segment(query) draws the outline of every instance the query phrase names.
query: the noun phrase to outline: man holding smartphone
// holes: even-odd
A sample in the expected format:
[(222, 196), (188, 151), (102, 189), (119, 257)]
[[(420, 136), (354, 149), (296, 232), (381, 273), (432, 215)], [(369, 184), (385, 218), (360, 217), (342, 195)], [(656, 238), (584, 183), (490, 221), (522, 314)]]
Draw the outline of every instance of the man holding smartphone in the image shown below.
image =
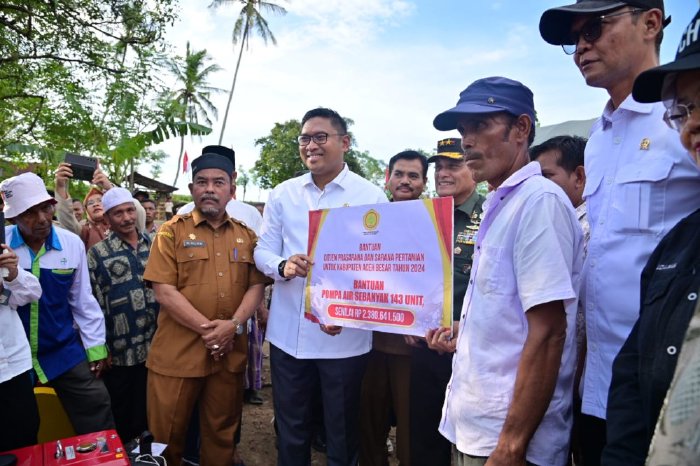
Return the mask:
[[(68, 190), (68, 182), (72, 179), (83, 180), (87, 175), (84, 168), (79, 171), (80, 177), (73, 172), (72, 164), (67, 160), (74, 160), (76, 156), (72, 159), (68, 158), (58, 166), (55, 176), (55, 185), (56, 215), (60, 226), (78, 235), (84, 242), (86, 251), (99, 242), (105, 239), (109, 230), (109, 224), (104, 217), (104, 210), (102, 204), (102, 195), (112, 188), (112, 184), (106, 175), (97, 164), (92, 177), (91, 182), (95, 187), (91, 188), (84, 200), (84, 205), (87, 216), (86, 222), (82, 224), (76, 220), (72, 207), (72, 203)], [(140, 203), (136, 203), (137, 217), (137, 229), (141, 232), (145, 232), (145, 211)]]

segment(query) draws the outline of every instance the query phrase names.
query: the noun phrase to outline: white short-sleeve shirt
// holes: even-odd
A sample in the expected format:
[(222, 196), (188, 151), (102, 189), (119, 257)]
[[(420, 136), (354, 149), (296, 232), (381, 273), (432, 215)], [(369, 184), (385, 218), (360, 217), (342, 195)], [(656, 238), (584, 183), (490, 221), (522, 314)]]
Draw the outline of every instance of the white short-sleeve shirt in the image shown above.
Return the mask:
[(527, 461), (543, 465), (565, 465), (568, 453), (575, 354), (575, 320), (583, 247), (582, 232), (571, 203), (560, 188), (542, 176), (539, 164), (533, 161), (516, 172), (486, 198), (484, 214), (477, 240), (473, 266), (463, 307), (451, 381), (447, 387), (440, 432), (462, 452), (475, 456), (489, 456), (495, 448), (512, 400), (519, 361), (528, 332), (526, 313), (533, 306), (559, 300), (564, 301), (567, 323), (566, 340), (555, 390), (550, 404), (527, 449)]

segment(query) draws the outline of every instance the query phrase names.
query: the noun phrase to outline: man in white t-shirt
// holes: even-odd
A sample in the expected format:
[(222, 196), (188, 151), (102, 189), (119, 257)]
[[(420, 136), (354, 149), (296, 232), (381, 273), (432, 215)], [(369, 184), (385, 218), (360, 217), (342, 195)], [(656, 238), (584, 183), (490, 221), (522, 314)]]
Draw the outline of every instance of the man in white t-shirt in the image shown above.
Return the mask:
[[(457, 106), (438, 115), (434, 121), (435, 128), (444, 131), (457, 129), (461, 135), (467, 164), (477, 182), (485, 181), (494, 188), (484, 203), (484, 212), (476, 242), (473, 264), (461, 315), (451, 381), (447, 387), (440, 432), (455, 445), (454, 458), (456, 465), (565, 465), (568, 458), (573, 378), (575, 363), (574, 334), (578, 284), (582, 258), (582, 234), (571, 203), (561, 188), (543, 177), (538, 162), (529, 162), (528, 148), (534, 138), (535, 113), (532, 92), (520, 82), (500, 77), (476, 80), (461, 93)], [(450, 345), (448, 333), (443, 333), (445, 347)]]

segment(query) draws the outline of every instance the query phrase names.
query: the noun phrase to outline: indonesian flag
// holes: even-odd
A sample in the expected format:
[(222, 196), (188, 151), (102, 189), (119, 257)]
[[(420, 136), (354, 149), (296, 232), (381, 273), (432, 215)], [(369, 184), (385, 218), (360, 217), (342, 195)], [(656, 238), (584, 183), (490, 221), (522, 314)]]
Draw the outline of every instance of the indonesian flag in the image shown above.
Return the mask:
[(188, 172), (190, 168), (189, 163), (188, 155), (186, 151), (184, 153), (182, 169), (182, 173), (184, 174)]

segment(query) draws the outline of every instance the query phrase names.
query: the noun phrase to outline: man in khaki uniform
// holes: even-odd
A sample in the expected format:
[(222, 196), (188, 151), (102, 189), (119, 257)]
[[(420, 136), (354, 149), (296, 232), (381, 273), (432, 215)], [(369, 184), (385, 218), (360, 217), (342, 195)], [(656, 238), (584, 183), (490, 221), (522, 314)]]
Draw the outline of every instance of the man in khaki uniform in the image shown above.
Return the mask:
[(147, 359), (148, 375), (148, 411), (149, 425), (157, 441), (169, 444), (165, 456), (169, 464), (180, 465), (189, 420), (194, 405), (198, 400), (201, 430), (200, 465), (205, 466), (230, 464), (234, 451), (234, 434), (240, 419), (247, 348), (244, 324), (261, 301), (266, 278), (254, 267), (253, 252), (257, 239), (253, 231), (228, 216), (225, 207), (233, 192), (231, 175), (233, 167), (229, 159), (216, 154), (204, 154), (193, 162), (193, 183), (189, 186), (196, 206), (191, 214), (179, 215), (162, 225), (154, 241), (144, 278), (152, 282), (157, 299), (161, 304), (157, 330)]

